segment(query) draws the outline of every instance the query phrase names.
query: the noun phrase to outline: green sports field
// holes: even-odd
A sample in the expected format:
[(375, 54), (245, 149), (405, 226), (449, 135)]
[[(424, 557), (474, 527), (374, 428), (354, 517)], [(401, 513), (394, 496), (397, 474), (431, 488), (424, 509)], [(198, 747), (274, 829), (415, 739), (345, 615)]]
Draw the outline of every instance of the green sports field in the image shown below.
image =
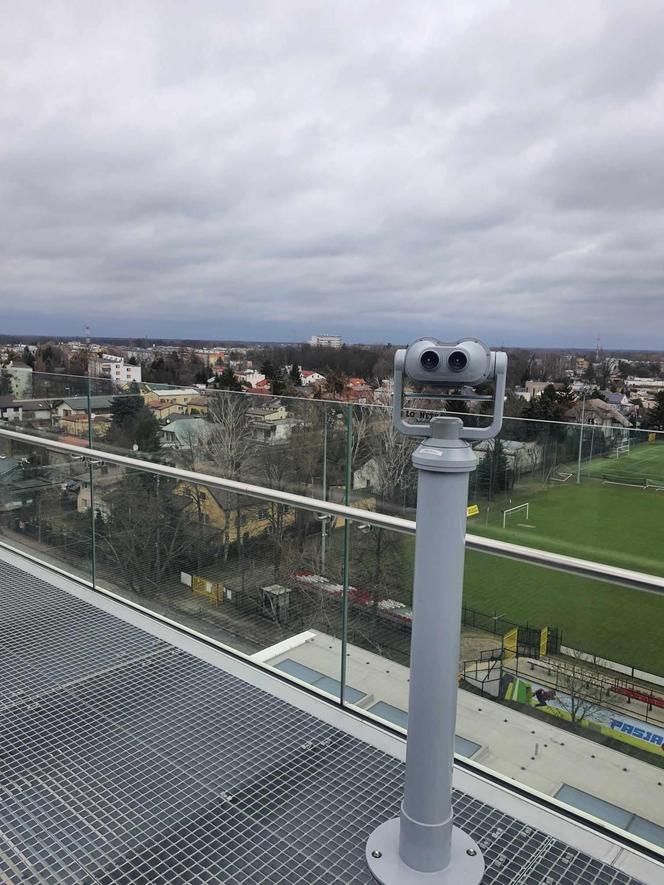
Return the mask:
[[(510, 501), (502, 497), (494, 499), (487, 512), (487, 503), (479, 499), (480, 515), (469, 519), (468, 532), (569, 555), (601, 561), (622, 567), (664, 575), (664, 491), (657, 491), (657, 481), (664, 478), (664, 443), (633, 445), (629, 454), (617, 458), (599, 458), (583, 465), (581, 485), (577, 485), (575, 464), (561, 468), (559, 475), (574, 472), (568, 481), (523, 485)], [(552, 571), (474, 552), (467, 554), (465, 603), (489, 614), (503, 614), (513, 621), (540, 626), (553, 625), (562, 628), (564, 644), (652, 672), (664, 673), (664, 597)], [(527, 501), (530, 506), (528, 522), (523, 511), (510, 517), (506, 529), (502, 529), (503, 509)], [(653, 487), (643, 488), (646, 479), (654, 481)]]
[(562, 630), (562, 640), (565, 645), (653, 673), (664, 675), (664, 597), (529, 565), (495, 556), (469, 551), (466, 557), (464, 600), (466, 605), (490, 615), (496, 614), (520, 624), (538, 626), (555, 626)]
[(582, 478), (605, 478), (609, 481), (643, 483), (648, 479), (656, 484), (664, 485), (664, 442), (631, 444), (629, 453), (608, 458), (595, 458), (592, 462), (582, 464)]
[[(566, 482), (523, 485), (508, 499), (501, 495), (488, 504), (479, 500), (480, 514), (468, 521), (468, 531), (555, 552), (601, 561), (622, 567), (664, 575), (664, 490), (659, 491), (657, 483), (660, 477), (664, 488), (664, 444), (643, 444), (619, 459), (597, 459), (583, 467), (581, 484), (576, 484), (576, 470)], [(508, 507), (529, 502), (529, 518), (521, 511), (510, 515), (503, 530), (503, 511)], [(559, 476), (572, 470), (571, 465), (560, 470)], [(656, 484), (644, 488), (646, 478)]]

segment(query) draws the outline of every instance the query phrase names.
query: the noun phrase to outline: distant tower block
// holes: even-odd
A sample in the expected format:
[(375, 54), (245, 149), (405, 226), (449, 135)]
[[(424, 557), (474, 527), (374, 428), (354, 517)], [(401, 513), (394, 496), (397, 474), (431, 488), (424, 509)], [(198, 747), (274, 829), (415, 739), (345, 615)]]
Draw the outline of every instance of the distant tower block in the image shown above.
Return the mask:
[(341, 348), (342, 344), (341, 336), (324, 334), (326, 335), (312, 335), (309, 341), (309, 345), (316, 347), (324, 347)]

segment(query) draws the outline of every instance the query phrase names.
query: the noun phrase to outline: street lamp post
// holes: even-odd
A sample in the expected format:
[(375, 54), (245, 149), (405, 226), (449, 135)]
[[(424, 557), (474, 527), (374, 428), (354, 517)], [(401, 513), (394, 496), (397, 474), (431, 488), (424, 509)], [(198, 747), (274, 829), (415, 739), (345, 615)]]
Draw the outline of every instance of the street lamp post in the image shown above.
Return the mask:
[(585, 415), (586, 395), (584, 390), (582, 404), (582, 410), (580, 428), (577, 474), (576, 483), (580, 485), (581, 479), (582, 446), (583, 442), (583, 430)]

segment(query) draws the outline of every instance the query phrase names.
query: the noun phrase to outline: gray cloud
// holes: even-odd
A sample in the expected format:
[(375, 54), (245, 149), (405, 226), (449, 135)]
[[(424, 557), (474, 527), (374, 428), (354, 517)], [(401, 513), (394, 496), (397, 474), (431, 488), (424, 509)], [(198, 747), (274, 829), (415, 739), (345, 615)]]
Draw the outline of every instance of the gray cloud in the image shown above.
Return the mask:
[(445, 336), (476, 332), (495, 342), (583, 344), (600, 335), (613, 346), (660, 346), (664, 332), (664, 7), (657, 1), (577, 4), (396, 2), (314, 3), (127, 2), (106, 9), (83, 2), (19, 4), (0, 34), (0, 300), (0, 318), (6, 331), (80, 331), (88, 321), (98, 333), (286, 338), (330, 329), (355, 340), (400, 339), (434, 330)]

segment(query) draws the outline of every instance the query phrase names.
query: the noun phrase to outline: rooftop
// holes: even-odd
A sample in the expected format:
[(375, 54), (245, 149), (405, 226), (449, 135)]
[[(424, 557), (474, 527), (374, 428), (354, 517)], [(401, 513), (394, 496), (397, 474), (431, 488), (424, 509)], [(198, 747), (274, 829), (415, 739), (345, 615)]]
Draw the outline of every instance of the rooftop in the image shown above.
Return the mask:
[[(219, 650), (14, 553), (0, 547), (0, 583), (3, 673), (0, 720), (3, 737), (0, 870), (5, 881), (35, 883), (189, 882), (194, 883), (370, 883), (364, 856), (366, 838), (378, 822), (397, 814), (402, 791), (404, 741)], [(655, 865), (608, 839), (541, 811), (460, 768), (454, 798), (456, 822), (481, 843), (487, 865), (484, 885), (530, 882), (633, 885), (657, 881)]]

